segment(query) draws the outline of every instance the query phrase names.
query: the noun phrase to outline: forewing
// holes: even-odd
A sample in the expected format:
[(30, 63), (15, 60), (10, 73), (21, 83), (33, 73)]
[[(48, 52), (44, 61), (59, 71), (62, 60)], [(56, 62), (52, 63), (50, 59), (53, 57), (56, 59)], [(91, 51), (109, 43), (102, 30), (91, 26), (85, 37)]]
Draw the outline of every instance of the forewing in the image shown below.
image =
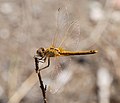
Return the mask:
[(80, 40), (80, 31), (81, 33), (80, 28), (80, 24), (79, 20), (75, 19), (70, 15), (70, 11), (67, 9), (71, 9), (66, 6), (62, 8), (60, 8), (58, 9), (57, 18), (57, 26), (56, 33), (54, 38), (53, 43), (56, 47), (65, 47), (65, 49), (71, 49), (73, 47), (75, 48), (77, 44)]
[(81, 23), (83, 23), (79, 17), (74, 17), (74, 15), (71, 10), (72, 6), (69, 6), (69, 8), (65, 6), (65, 7), (59, 9), (59, 13), (58, 17), (57, 24), (58, 29), (56, 29), (60, 32), (58, 32), (56, 38), (56, 42), (57, 46), (55, 47), (60, 47), (65, 49), (66, 50), (79, 51), (83, 49), (84, 51), (84, 49), (88, 49), (90, 47), (94, 44), (94, 41), (92, 41), (93, 35), (92, 36), (90, 31), (92, 30), (88, 30), (88, 27), (83, 24)]
[(69, 18), (70, 20), (68, 11), (67, 7), (62, 7), (58, 9), (56, 15), (56, 29), (55, 27), (56, 30), (53, 41), (52, 45), (53, 43), (53, 47), (54, 46), (58, 47), (61, 42), (62, 38), (65, 38), (63, 37), (69, 24), (69, 20), (70, 22)]

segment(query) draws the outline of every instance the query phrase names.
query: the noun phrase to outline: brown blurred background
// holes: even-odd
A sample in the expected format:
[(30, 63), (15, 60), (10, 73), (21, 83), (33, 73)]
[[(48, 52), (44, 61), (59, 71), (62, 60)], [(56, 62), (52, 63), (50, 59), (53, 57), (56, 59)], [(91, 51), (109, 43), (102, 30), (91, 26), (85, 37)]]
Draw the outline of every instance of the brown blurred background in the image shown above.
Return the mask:
[[(0, 103), (43, 103), (43, 99), (37, 76), (35, 72), (34, 60), (33, 57), (36, 51), (40, 47), (49, 47), (50, 43), (56, 32), (57, 26), (56, 27), (57, 20), (60, 16), (59, 24), (61, 29), (61, 34), (64, 27), (64, 22), (70, 22), (75, 20), (79, 20), (78, 26), (80, 25), (80, 27), (76, 26), (71, 29), (75, 29), (72, 35), (69, 36), (70, 39), (77, 42), (77, 48), (81, 50), (92, 49), (97, 49), (98, 53), (94, 55), (90, 56), (72, 56), (70, 62), (62, 58), (65, 62), (60, 64), (63, 69), (60, 73), (56, 80), (50, 80), (51, 71), (54, 67), (54, 62), (49, 68), (49, 70), (42, 71), (42, 74), (44, 83), (51, 81), (56, 82), (54, 88), (60, 87), (61, 89), (56, 93), (47, 92), (48, 103), (106, 103), (120, 103), (120, 61), (119, 57), (120, 45), (120, 0), (0, 0)], [(78, 39), (74, 39), (75, 35), (80, 33), (80, 40), (76, 41)], [(63, 9), (63, 12), (58, 15), (58, 8)], [(66, 48), (69, 49), (74, 50), (75, 47), (71, 45), (72, 48)], [(51, 70), (50, 72), (47, 71)]]

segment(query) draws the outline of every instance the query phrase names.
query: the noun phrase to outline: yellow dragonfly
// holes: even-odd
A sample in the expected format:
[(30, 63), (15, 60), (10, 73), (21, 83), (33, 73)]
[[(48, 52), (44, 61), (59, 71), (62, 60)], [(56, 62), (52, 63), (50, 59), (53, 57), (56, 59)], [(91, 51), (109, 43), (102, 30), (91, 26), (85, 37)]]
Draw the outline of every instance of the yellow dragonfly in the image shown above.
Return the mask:
[[(81, 42), (79, 41), (84, 40), (85, 40), (87, 36), (81, 34), (80, 28), (80, 24), (79, 20), (74, 20), (69, 22), (69, 16), (68, 12), (66, 12), (67, 10), (63, 8), (64, 9), (58, 9), (57, 13), (57, 29), (52, 41), (52, 45), (47, 48), (43, 47), (38, 48), (36, 52), (36, 55), (34, 56), (40, 64), (39, 68), (36, 69), (37, 74), (38, 73), (42, 70), (49, 68), (49, 66), (52, 66), (52, 63), (55, 63), (55, 66), (54, 64), (52, 69), (46, 70), (45, 75), (48, 75), (44, 78), (46, 78), (46, 80), (44, 80), (45, 84), (47, 84), (47, 86), (51, 88), (47, 89), (52, 93), (55, 93), (63, 87), (66, 81), (68, 81), (71, 75), (72, 74), (70, 68), (69, 71), (68, 71), (62, 67), (61, 66), (62, 63), (66, 63), (66, 58), (63, 58), (65, 57), (79, 55), (88, 55), (97, 53), (97, 50), (80, 50), (81, 46), (80, 48), (81, 45), (84, 46), (84, 44), (80, 44)], [(61, 64), (58, 66), (56, 62), (52, 62), (52, 58), (59, 58), (57, 57), (62, 57), (60, 60), (61, 60)], [(69, 65), (69, 61), (68, 59), (67, 66)], [(49, 76), (49, 78), (46, 77)], [(64, 80), (61, 79), (64, 78)], [(89, 44), (91, 47), (90, 43)], [(62, 72), (61, 69), (63, 70)], [(61, 72), (60, 74), (60, 70)], [(64, 71), (65, 70), (67, 71)], [(48, 73), (50, 74), (47, 74)]]
[(79, 51), (73, 52), (75, 51), (69, 51), (62, 49), (64, 48), (60, 48), (50, 47), (45, 49), (45, 48), (42, 47), (40, 48), (36, 51), (37, 55), (36, 56), (39, 62), (43, 63), (46, 62), (47, 58), (48, 59), (48, 63), (47, 66), (44, 67), (39, 69), (39, 71), (44, 69), (48, 67), (49, 67), (50, 63), (50, 59), (51, 57), (64, 56), (79, 55), (84, 55), (93, 54), (97, 53), (97, 50), (93, 50)]
[[(48, 47), (49, 48), (40, 47), (36, 52), (35, 58), (37, 58), (39, 62), (44, 63), (48, 62), (47, 63), (47, 65), (41, 68), (39, 68), (39, 70), (36, 71), (38, 72), (44, 69), (49, 67), (50, 65), (50, 58), (53, 57), (67, 56), (82, 55), (86, 55), (93, 54), (97, 53), (97, 50), (85, 50), (81, 51), (77, 50), (79, 51), (74, 51), (66, 50), (60, 46), (62, 46), (62, 44), (67, 40), (65, 39), (69, 39), (67, 38), (71, 36), (67, 34), (70, 34), (67, 32), (73, 28), (70, 27), (74, 26), (74, 24), (78, 21), (74, 21), (74, 22), (69, 23), (69, 25), (63, 37), (61, 38), (63, 38), (59, 46), (57, 47), (55, 47), (54, 43), (56, 43), (54, 42), (58, 40), (55, 38), (59, 36), (58, 35), (57, 32), (53, 40), (52, 46)], [(60, 9), (58, 9), (58, 13), (60, 13)], [(76, 35), (73, 34), (75, 38)], [(58, 16), (60, 16), (59, 14)], [(60, 22), (61, 24), (61, 21)], [(71, 34), (71, 31), (70, 32)]]

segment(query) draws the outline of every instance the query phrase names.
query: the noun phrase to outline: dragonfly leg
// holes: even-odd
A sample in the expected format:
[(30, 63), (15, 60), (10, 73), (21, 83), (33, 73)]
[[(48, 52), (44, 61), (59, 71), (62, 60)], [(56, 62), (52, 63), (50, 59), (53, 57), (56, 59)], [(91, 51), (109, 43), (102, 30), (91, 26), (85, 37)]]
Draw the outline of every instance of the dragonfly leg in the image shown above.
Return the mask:
[(37, 55), (33, 55), (35, 56), (32, 58), (37, 58), (38, 60), (42, 60), (44, 58)]
[(42, 58), (43, 59), (39, 61), (42, 63), (46, 62), (46, 60), (47, 56), (46, 58), (46, 56)]
[(39, 71), (46, 68), (50, 65), (50, 61), (48, 57), (48, 65), (40, 69), (39, 68), (38, 64), (39, 62), (44, 63), (45, 62), (47, 57), (46, 56), (44, 57), (40, 57), (36, 55), (34, 56), (35, 62), (36, 64), (37, 62), (36, 66), (37, 66), (35, 70), (36, 70), (36, 73), (39, 73)]
[(38, 62), (45, 63), (46, 59), (46, 57), (42, 58), (37, 58), (38, 60)]
[(44, 63), (46, 59), (46, 57), (41, 57), (37, 55), (34, 55), (34, 58), (37, 58), (38, 62)]
[[(50, 62), (50, 57), (48, 57), (48, 64), (44, 67), (38, 70), (40, 71), (47, 68), (48, 66), (49, 68)], [(46, 57), (44, 61), (45, 63), (46, 59)]]

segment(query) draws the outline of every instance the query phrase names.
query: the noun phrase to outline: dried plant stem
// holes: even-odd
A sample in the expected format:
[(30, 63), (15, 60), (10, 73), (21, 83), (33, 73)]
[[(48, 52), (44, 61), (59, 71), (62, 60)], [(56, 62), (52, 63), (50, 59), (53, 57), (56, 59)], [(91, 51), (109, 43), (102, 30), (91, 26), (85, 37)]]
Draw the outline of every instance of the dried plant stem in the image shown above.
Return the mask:
[(47, 85), (44, 85), (44, 84), (41, 77), (40, 70), (38, 73), (39, 68), (38, 64), (39, 62), (37, 58), (35, 58), (36, 73), (38, 74), (38, 76), (40, 84), (40, 88), (41, 88), (44, 101), (44, 103), (47, 103), (46, 95), (46, 91)]

